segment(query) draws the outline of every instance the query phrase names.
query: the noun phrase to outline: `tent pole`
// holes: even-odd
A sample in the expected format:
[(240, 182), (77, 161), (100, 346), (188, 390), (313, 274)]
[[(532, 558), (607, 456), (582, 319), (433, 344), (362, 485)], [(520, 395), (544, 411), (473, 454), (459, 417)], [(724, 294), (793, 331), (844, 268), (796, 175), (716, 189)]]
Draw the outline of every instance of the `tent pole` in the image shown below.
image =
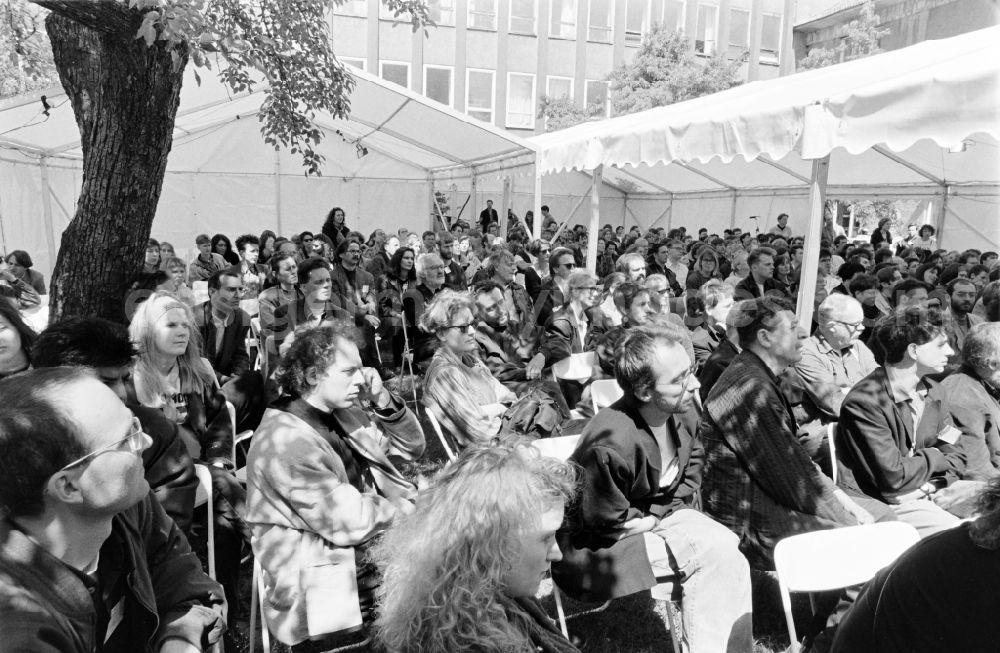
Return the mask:
[(471, 183), (469, 200), (466, 202), (470, 204), (470, 225), (479, 218), (477, 195), (477, 186), (478, 178), (475, 170), (473, 167), (471, 177)]
[[(55, 243), (54, 227), (52, 219), (51, 193), (48, 170), (47, 157), (42, 156), (39, 161), (40, 165), (43, 216), (46, 232), (46, 237), (49, 254), (49, 262), (51, 266), (50, 270), (54, 270), (55, 264), (58, 254), (58, 250)], [(51, 278), (50, 285), (52, 281), (56, 280)]]
[(591, 188), (591, 210), (590, 217), (588, 246), (586, 256), (586, 268), (592, 274), (596, 274), (597, 242), (597, 236), (599, 228), (600, 208), (600, 190), (603, 174), (603, 165), (598, 165), (593, 172), (593, 180)]
[(504, 177), (503, 184), (501, 204), (502, 204), (500, 214), (501, 234), (507, 234), (511, 226), (508, 219), (508, 211), (512, 208), (511, 203), (512, 197), (511, 178), (509, 175)]
[(534, 217), (533, 230), (535, 239), (541, 239), (543, 224), (542, 226), (543, 218), (541, 210), (542, 202), (542, 181), (538, 156), (536, 155), (534, 167), (533, 213)]
[(735, 225), (736, 216), (738, 195), (736, 190), (734, 190), (733, 193), (731, 205), (731, 225)]
[(826, 190), (829, 168), (829, 154), (821, 158), (813, 160), (810, 187), (810, 215), (804, 248), (804, 255), (798, 300), (798, 321), (800, 328), (811, 331), (812, 321), (817, 284), (820, 242), (823, 226)]
[(940, 210), (939, 210), (936, 223), (936, 233), (939, 234), (939, 247), (943, 247), (943, 238), (944, 234), (942, 230), (946, 217), (949, 197), (950, 195), (950, 185), (946, 184), (943, 187), (943, 193)]
[(282, 206), (281, 185), (280, 176), (281, 178), (280, 155), (279, 150), (275, 148), (274, 155), (275, 198), (276, 200), (276, 226), (278, 235), (282, 233)]

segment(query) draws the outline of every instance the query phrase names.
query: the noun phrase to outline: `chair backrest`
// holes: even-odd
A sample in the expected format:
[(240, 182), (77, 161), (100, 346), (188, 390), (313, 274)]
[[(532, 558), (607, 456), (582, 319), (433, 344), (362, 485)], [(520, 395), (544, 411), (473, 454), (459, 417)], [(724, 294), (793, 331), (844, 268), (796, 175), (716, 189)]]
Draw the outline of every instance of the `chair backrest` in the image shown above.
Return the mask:
[(206, 280), (199, 280), (192, 283), (192, 292), (195, 298), (196, 303), (202, 303), (208, 300), (209, 296), (208, 283)]
[(595, 415), (600, 409), (608, 407), (623, 396), (623, 391), (615, 379), (600, 379), (590, 383), (590, 389), (593, 408)]
[(195, 496), (194, 507), (206, 505), (207, 537), (207, 551), (208, 573), (212, 580), (216, 579), (214, 524), (214, 511), (213, 484), (210, 470), (205, 464), (195, 463), (194, 468), (198, 483)]
[(596, 363), (596, 353), (592, 351), (588, 352), (574, 353), (568, 357), (559, 361), (552, 366), (552, 372), (556, 380), (560, 379), (575, 380), (584, 380), (590, 378), (593, 373), (593, 368)]
[(920, 539), (917, 530), (912, 526), (903, 522), (887, 522), (806, 533), (786, 538), (776, 544), (774, 556), (780, 585), (789, 591), (810, 592), (833, 590), (865, 582), (893, 561)]
[(425, 407), (424, 414), (425, 414), (435, 433), (442, 445), (450, 462), (456, 460), (456, 455), (450, 446), (447, 440), (440, 424), (430, 407)]
[(567, 460), (574, 451), (580, 438), (579, 434), (571, 435), (539, 439), (533, 440), (531, 444), (536, 449), (544, 456), (556, 458), (560, 460)]

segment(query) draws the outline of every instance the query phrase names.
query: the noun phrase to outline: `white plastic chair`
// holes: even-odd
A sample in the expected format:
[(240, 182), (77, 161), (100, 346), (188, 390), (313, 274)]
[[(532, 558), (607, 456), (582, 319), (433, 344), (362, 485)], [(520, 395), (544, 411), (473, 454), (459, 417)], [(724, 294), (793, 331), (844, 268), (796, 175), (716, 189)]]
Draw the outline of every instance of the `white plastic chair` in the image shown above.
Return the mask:
[(214, 581), (216, 577), (214, 523), (214, 514), (213, 487), (211, 473), (206, 465), (195, 462), (194, 467), (198, 482), (194, 503), (194, 507), (207, 506), (207, 550), (208, 574)]
[(623, 396), (623, 392), (616, 379), (599, 379), (591, 383), (589, 387), (591, 395), (591, 399), (594, 415), (601, 409), (608, 407)]
[(209, 296), (208, 289), (208, 284), (207, 280), (199, 280), (192, 283), (192, 291), (196, 304), (202, 303), (208, 300)]
[(811, 532), (785, 538), (776, 545), (774, 554), (780, 592), (791, 644), (789, 653), (797, 653), (800, 649), (794, 625), (791, 607), (790, 592), (816, 592), (840, 589), (868, 581), (880, 570), (890, 564), (921, 538), (914, 527), (903, 522), (888, 522)]
[(838, 469), (836, 451), (835, 438), (837, 431), (837, 423), (833, 422), (828, 425), (828, 444), (831, 463), (831, 478), (835, 485), (837, 483)]
[[(231, 455), (234, 466), (236, 465), (237, 455), (237, 445), (249, 439), (253, 436), (253, 431), (249, 430), (236, 434), (236, 411), (234, 405), (227, 400), (226, 405), (227, 411), (229, 415), (232, 431), (234, 435), (232, 451)], [(246, 468), (235, 469), (234, 474), (241, 483), (246, 484)]]
[(596, 353), (592, 351), (588, 352), (574, 353), (567, 357), (553, 364), (551, 369), (553, 377), (556, 381), (562, 379), (570, 381), (584, 381), (590, 378), (593, 374), (593, 368), (596, 363)]
[(425, 414), (435, 433), (441, 443), (450, 462), (454, 461), (456, 459), (456, 455), (448, 443), (441, 426), (433, 412), (430, 408), (425, 407), (424, 414)]
[[(248, 355), (254, 361), (253, 370), (263, 370), (264, 360), (263, 354), (261, 351), (261, 326), (259, 316), (251, 317), (249, 331), (246, 340), (246, 347)], [(253, 355), (256, 351), (256, 356)]]
[(543, 456), (556, 458), (564, 461), (568, 459), (575, 449), (579, 440), (580, 434), (538, 439), (531, 441), (532, 447), (539, 451)]

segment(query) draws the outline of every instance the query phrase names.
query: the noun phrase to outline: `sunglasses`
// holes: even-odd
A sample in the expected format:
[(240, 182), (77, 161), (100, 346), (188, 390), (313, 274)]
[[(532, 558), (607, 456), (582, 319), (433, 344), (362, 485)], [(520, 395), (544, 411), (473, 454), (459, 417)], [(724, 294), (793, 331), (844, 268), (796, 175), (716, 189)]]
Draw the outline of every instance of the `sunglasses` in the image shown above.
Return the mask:
[(126, 437), (102, 448), (87, 454), (62, 467), (59, 472), (65, 471), (106, 452), (115, 450), (120, 448), (123, 443), (127, 445), (127, 451), (131, 453), (139, 453), (152, 442), (150, 437), (142, 431), (142, 426), (140, 420), (133, 415), (130, 433)]
[(448, 329), (456, 329), (460, 332), (465, 332), (474, 331), (474, 323), (465, 323), (467, 324), (452, 325), (445, 328)]

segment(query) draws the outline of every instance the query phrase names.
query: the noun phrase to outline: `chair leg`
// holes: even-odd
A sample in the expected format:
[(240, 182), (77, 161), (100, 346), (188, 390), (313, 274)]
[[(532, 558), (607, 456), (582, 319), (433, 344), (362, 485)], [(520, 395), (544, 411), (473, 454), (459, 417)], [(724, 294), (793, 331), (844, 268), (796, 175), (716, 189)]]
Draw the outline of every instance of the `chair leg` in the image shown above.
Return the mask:
[(672, 599), (666, 602), (666, 609), (673, 649), (674, 653), (687, 653), (688, 649), (685, 635), (683, 631), (683, 622), (682, 615), (678, 601)]
[[(253, 568), (251, 582), (250, 624), (249, 627), (249, 652), (255, 653), (257, 621), (257, 617), (259, 609), (258, 602), (258, 591), (259, 593), (258, 583), (257, 564), (255, 560)], [(266, 649), (264, 653), (270, 653)]]
[(561, 631), (568, 640), (569, 636), (564, 609), (562, 604), (561, 593), (553, 581), (552, 585), (555, 602)]

